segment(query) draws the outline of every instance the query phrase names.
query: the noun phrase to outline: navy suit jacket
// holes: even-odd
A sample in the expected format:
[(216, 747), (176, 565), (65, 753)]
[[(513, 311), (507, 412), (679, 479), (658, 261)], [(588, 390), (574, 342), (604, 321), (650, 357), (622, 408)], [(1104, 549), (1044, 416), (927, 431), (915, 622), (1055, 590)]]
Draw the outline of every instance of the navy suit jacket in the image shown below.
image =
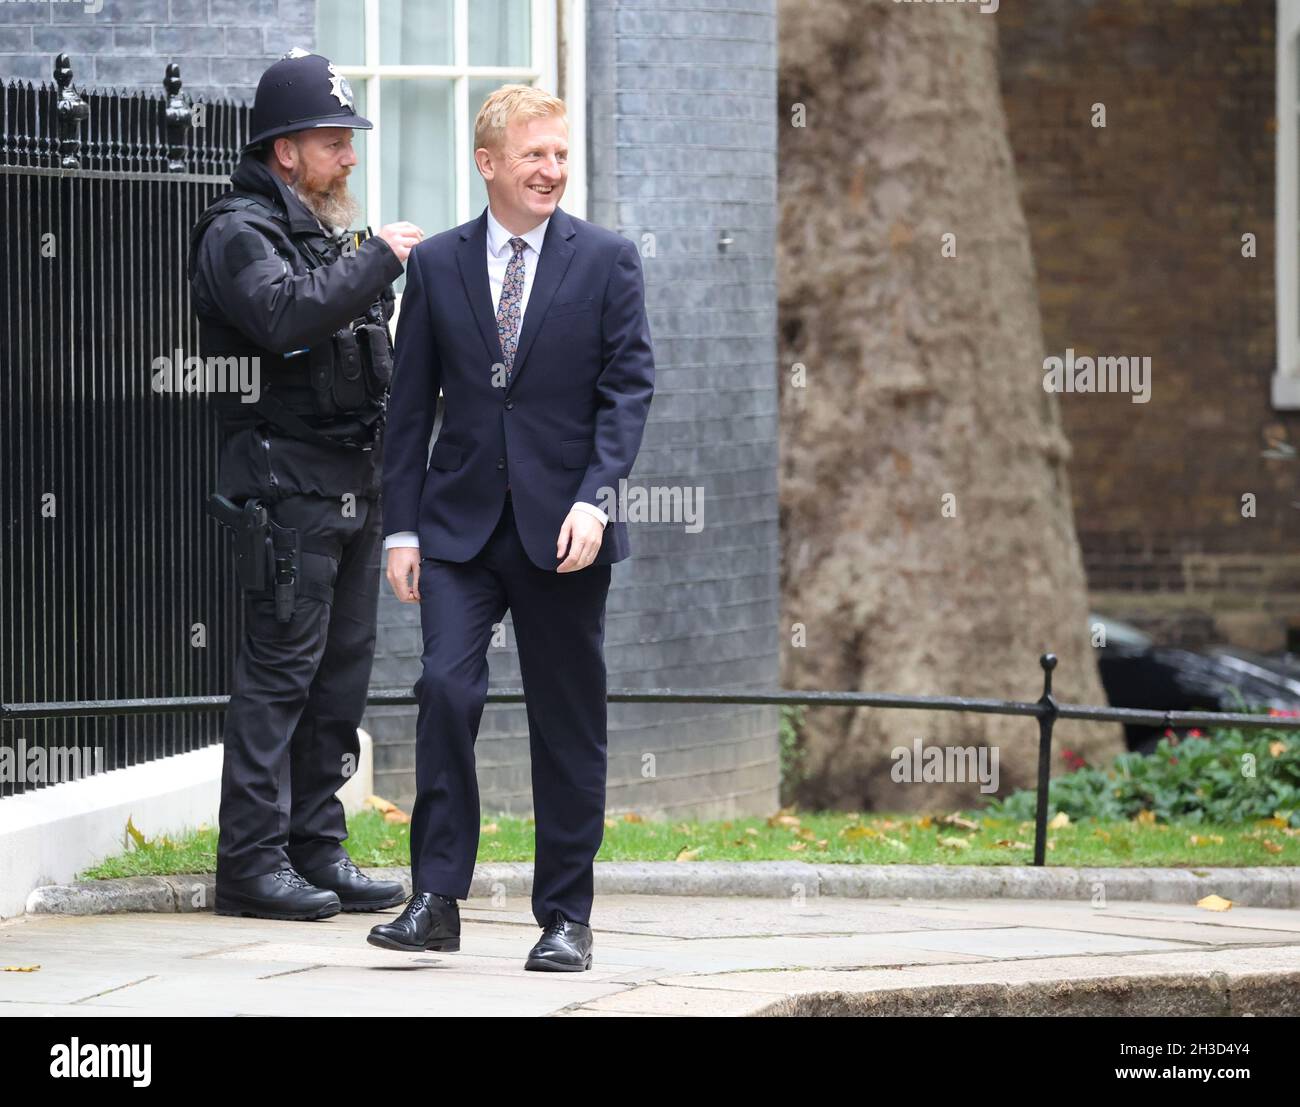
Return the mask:
[[(395, 340), (395, 363), (384, 442), (383, 491), (384, 532), (417, 531), (421, 555), (456, 562), (468, 561), (483, 547), (500, 517), (509, 483), (517, 528), (530, 561), (546, 570), (557, 568), (556, 543), (564, 519), (576, 501), (592, 503), (611, 513), (594, 564), (610, 564), (630, 554), (626, 522), (609, 511), (622, 480), (629, 476), (641, 442), (653, 391), (654, 368), (639, 251), (628, 238), (570, 215), (556, 207), (548, 223), (519, 336), (509, 387), (493, 382), (503, 360), (486, 266), (487, 209), (475, 220), (425, 240), (411, 251)], [(440, 386), (446, 402), (439, 437), (428, 450)]]

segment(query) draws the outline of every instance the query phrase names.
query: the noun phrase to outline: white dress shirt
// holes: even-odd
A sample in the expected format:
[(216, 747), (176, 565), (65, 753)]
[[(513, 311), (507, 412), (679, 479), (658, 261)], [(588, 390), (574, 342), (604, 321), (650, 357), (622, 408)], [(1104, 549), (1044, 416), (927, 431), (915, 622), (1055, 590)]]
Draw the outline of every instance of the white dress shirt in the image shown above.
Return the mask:
[[(487, 212), (486, 249), (487, 270), (495, 317), (499, 304), (507, 268), (514, 251), (509, 242), (512, 237), (520, 237), (527, 243), (523, 251), (524, 269), (524, 283), (520, 306), (520, 330), (522, 325), (548, 224), (549, 217), (524, 234), (515, 236), (500, 224), (488, 206)], [(403, 547), (419, 547), (417, 532), (406, 531), (390, 534), (385, 539), (384, 548)], [(595, 505), (577, 501), (573, 506), (595, 516), (605, 525), (608, 521), (608, 514)]]

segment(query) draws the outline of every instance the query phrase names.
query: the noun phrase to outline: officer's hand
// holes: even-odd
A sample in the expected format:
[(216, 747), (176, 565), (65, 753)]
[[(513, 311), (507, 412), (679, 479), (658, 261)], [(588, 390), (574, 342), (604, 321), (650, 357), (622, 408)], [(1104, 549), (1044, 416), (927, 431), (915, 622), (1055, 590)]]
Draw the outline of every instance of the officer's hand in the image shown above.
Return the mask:
[(603, 539), (604, 525), (590, 513), (578, 508), (572, 508), (563, 524), (557, 540), (557, 559), (564, 558), (563, 562), (557, 566), (556, 572), (568, 572), (580, 570), (592, 562), (601, 549)]
[(396, 597), (400, 602), (411, 603), (419, 602), (420, 596), (418, 585), (421, 558), (419, 548), (398, 546), (388, 549), (386, 577)]
[(388, 243), (401, 262), (405, 263), (412, 248), (422, 240), (424, 232), (417, 226), (405, 220), (382, 226), (377, 235)]

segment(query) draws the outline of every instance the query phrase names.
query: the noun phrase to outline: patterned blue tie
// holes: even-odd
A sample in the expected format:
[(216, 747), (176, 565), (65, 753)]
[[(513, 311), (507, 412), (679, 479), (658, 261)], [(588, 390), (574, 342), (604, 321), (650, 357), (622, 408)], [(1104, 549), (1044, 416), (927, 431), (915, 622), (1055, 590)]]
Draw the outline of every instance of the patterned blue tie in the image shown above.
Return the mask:
[(506, 370), (506, 383), (510, 383), (520, 327), (520, 308), (524, 289), (525, 267), (523, 251), (527, 244), (521, 237), (512, 237), (509, 241), (514, 251), (506, 269), (496, 318), (499, 338)]

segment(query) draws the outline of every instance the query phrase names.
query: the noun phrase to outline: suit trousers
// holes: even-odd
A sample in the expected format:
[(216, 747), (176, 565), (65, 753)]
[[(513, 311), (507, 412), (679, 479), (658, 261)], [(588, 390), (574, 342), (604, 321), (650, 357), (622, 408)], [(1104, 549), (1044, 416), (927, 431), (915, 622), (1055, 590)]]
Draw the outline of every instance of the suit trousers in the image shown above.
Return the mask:
[(423, 647), (422, 673), (415, 686), (418, 699), (416, 778), (417, 792), (410, 826), (413, 890), (467, 899), (477, 856), (481, 818), (474, 749), (488, 687), (487, 651), (494, 627), (511, 611), (526, 702), (535, 829), (535, 854), (532, 907), (537, 924), (545, 927), (557, 909), (569, 920), (589, 924), (593, 895), (593, 862), (603, 839), (607, 769), (607, 685), (603, 651), (606, 602), (612, 567), (592, 565), (568, 574), (544, 570), (530, 562), (517, 531), (509, 493), (500, 520), (481, 550), (469, 561), (457, 563), (424, 556), (419, 577)]
[[(345, 514), (339, 499), (297, 493), (267, 504), (272, 520), (311, 540), (320, 552), (302, 551), (299, 556), (299, 585), (290, 622), (277, 622), (272, 592), (243, 592), (243, 631), (234, 668), (231, 700), (226, 716), (216, 879), (244, 879), (292, 866), (300, 871), (321, 867), (348, 856), (341, 843), (348, 837), (343, 807), (335, 793), (356, 770), (359, 758), (358, 727), (365, 708), (374, 652), (382, 538), (377, 500), (357, 497), (355, 514)], [(337, 558), (322, 551), (334, 547)]]

